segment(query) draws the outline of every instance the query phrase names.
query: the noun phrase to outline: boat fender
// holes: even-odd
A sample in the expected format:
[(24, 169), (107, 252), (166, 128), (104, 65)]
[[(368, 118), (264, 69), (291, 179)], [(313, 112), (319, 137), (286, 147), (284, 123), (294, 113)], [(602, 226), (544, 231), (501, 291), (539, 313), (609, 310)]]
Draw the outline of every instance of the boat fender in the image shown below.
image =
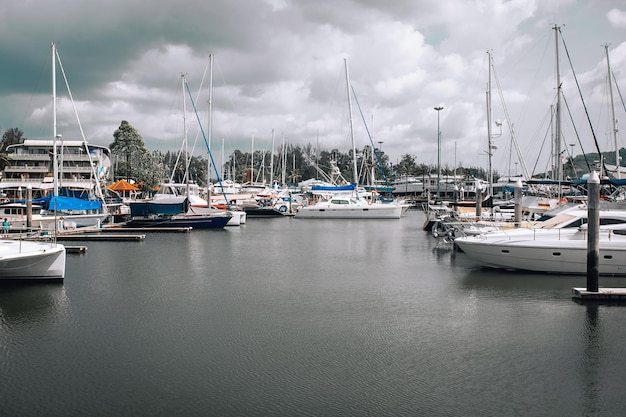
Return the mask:
[(287, 212), (287, 207), (284, 205), (283, 205), (279, 207), (278, 211), (283, 213), (286, 212)]

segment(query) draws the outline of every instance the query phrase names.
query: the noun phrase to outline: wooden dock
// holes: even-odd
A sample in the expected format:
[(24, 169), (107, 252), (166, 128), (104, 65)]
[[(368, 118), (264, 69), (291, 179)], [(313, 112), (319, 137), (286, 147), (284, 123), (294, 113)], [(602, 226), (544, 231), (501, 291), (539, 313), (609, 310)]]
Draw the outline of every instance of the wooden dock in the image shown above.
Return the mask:
[(583, 302), (592, 302), (601, 303), (605, 302), (612, 303), (626, 303), (626, 288), (606, 288), (602, 287), (596, 292), (589, 291), (585, 288), (580, 288), (574, 287), (572, 289), (573, 297), (576, 301)]
[(120, 234), (112, 233), (114, 234), (96, 233), (89, 233), (85, 234), (60, 234), (56, 236), (57, 241), (78, 241), (76, 240), (85, 241), (143, 241), (147, 235), (143, 234)]
[(107, 232), (140, 232), (144, 233), (149, 232), (157, 232), (180, 233), (187, 233), (192, 231), (192, 227), (159, 227), (139, 228), (135, 228), (119, 226), (110, 226), (100, 229)]
[(85, 246), (65, 246), (66, 252), (66, 253), (71, 254), (82, 254), (86, 253), (87, 249), (87, 247)]

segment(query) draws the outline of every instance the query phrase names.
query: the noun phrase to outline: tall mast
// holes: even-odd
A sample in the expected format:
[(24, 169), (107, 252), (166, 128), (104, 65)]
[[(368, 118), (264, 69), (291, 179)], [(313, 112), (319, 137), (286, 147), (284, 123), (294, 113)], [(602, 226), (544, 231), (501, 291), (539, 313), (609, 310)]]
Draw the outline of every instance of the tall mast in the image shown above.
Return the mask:
[(354, 137), (353, 120), (352, 111), (351, 96), (349, 75), (348, 66), (348, 62), (347, 58), (344, 58), (345, 66), (346, 79), (349, 114), (349, 119), (351, 138), (352, 145), (353, 167), (353, 171), (354, 183), (358, 186), (358, 176), (356, 155), (355, 136)]
[(488, 50), (488, 64), (489, 68), (488, 73), (488, 80), (486, 96), (487, 116), (487, 124), (488, 146), (488, 191), (491, 198), (493, 197), (493, 181), (492, 158), (492, 154), (494, 147), (492, 143), (492, 139), (493, 139), (491, 122), (492, 100), (491, 93), (492, 85), (491, 80), (492, 62), (492, 58), (491, 51)]
[(556, 90), (557, 96), (555, 112), (555, 124), (554, 147), (554, 162), (553, 179), (560, 181), (562, 180), (562, 167), (560, 162), (561, 152), (561, 86), (560, 73), (559, 50), (558, 43), (560, 28), (556, 25), (554, 26), (555, 36), (556, 66), (555, 68), (556, 72)]
[(284, 133), (282, 135), (282, 146), (281, 167), (281, 181), (283, 188), (286, 184), (286, 159), (287, 161), (286, 153), (286, 149)]
[(275, 132), (273, 128), (272, 131), (272, 141), (270, 159), (270, 188), (273, 187), (274, 183), (274, 152)]
[[(210, 192), (209, 188), (211, 184), (211, 175), (212, 171), (210, 153), (212, 134), (212, 116), (213, 94), (213, 54), (209, 54), (209, 85), (208, 108), (208, 151), (209, 153), (207, 175), (207, 192)], [(222, 151), (222, 159), (223, 157), (223, 149)], [(210, 201), (208, 201), (209, 205), (210, 207)], [(223, 160), (221, 162), (223, 165)]]
[(58, 138), (57, 129), (56, 88), (56, 44), (52, 42), (52, 100), (53, 122), (53, 187), (54, 197), (56, 198), (58, 195), (58, 173), (57, 140)]
[(186, 116), (186, 110), (185, 89), (186, 85), (185, 74), (181, 72), (181, 77), (183, 100), (183, 137), (184, 143), (185, 161), (185, 165), (184, 178), (186, 186), (186, 195), (189, 196), (189, 180), (188, 171), (189, 167), (188, 154), (187, 131)]
[(605, 48), (607, 63), (608, 79), (608, 83), (610, 98), (610, 105), (612, 124), (613, 137), (615, 149), (616, 171), (617, 179), (621, 179), (621, 175), (619, 149), (617, 133), (618, 131), (617, 126), (617, 122), (615, 114), (612, 82), (611, 71), (609, 56), (609, 45), (606, 43)]

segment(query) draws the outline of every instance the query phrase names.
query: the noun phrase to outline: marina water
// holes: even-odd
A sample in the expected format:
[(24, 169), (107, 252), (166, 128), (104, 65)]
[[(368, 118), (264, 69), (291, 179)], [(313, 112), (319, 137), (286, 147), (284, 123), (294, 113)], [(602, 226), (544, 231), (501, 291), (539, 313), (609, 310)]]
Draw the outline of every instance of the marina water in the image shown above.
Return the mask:
[[(585, 285), (585, 276), (556, 276), (485, 270), (422, 230), (424, 215), (418, 210), (399, 220), (307, 220), (291, 218), (250, 219), (244, 227), (182, 233), (150, 233), (143, 242), (84, 242), (89, 250), (83, 255), (68, 255), (66, 280), (60, 284), (1, 285), (0, 292), (0, 414), (7, 416), (523, 416), (622, 415), (626, 402), (623, 395), (626, 370), (626, 306), (579, 305), (571, 300), (571, 287)], [(626, 286), (626, 279), (602, 277), (600, 286)]]

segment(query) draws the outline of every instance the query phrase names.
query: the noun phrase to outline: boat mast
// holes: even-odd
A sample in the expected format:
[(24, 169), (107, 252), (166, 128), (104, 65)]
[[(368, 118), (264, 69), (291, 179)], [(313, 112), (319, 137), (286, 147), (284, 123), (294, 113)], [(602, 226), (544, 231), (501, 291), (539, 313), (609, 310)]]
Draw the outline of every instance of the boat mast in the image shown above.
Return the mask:
[[(208, 109), (208, 151), (210, 155), (210, 150), (212, 137), (212, 115), (213, 93), (213, 54), (209, 54), (209, 86)], [(210, 208), (210, 193), (211, 175), (212, 169), (210, 156), (209, 156), (208, 160), (207, 181), (207, 203)], [(222, 159), (223, 157), (223, 149), (222, 150)]]
[[(494, 148), (492, 141), (493, 137), (492, 132), (491, 119), (492, 101), (491, 93), (492, 85), (491, 81), (492, 61), (492, 57), (491, 52), (492, 51), (488, 50), (488, 64), (489, 68), (488, 73), (488, 80), (486, 96), (487, 116), (487, 124), (488, 146), (487, 155), (488, 153), (488, 191), (490, 198), (493, 198), (493, 181), (492, 158), (493, 153), (492, 152)], [(493, 209), (493, 203), (492, 206)], [(493, 216), (493, 210), (492, 213)]]
[(275, 135), (275, 131), (276, 130), (272, 129), (272, 134), (271, 138), (272, 141), (270, 159), (270, 187), (271, 189), (274, 185), (274, 155)]
[(556, 62), (556, 87), (557, 97), (555, 111), (555, 124), (554, 147), (554, 157), (553, 180), (562, 181), (562, 167), (560, 162), (561, 154), (561, 88), (559, 54), (558, 42), (560, 29), (556, 24), (553, 29), (555, 30), (555, 40)]
[(182, 90), (183, 98), (183, 133), (184, 139), (185, 161), (185, 169), (184, 178), (186, 186), (186, 194), (189, 198), (189, 183), (188, 170), (189, 166), (188, 155), (187, 131), (186, 116), (186, 109), (185, 90), (186, 82), (184, 73), (181, 73)]
[(607, 63), (608, 79), (608, 83), (610, 98), (610, 108), (611, 112), (612, 124), (613, 138), (615, 147), (616, 173), (617, 179), (621, 179), (620, 159), (618, 141), (617, 133), (618, 133), (616, 116), (615, 115), (614, 103), (613, 90), (611, 78), (611, 70), (609, 56), (609, 45), (606, 43), (605, 48)]
[(346, 79), (349, 114), (349, 119), (351, 139), (352, 144), (353, 170), (354, 183), (358, 186), (358, 176), (356, 154), (355, 139), (353, 125), (352, 109), (351, 98), (350, 84), (348, 66), (348, 62), (347, 58), (344, 58)]
[[(55, 198), (55, 202), (58, 195), (58, 174), (57, 139), (59, 139), (59, 135), (57, 133), (57, 129), (56, 88), (56, 44), (52, 42), (52, 100), (53, 122), (53, 188), (53, 197)], [(56, 209), (56, 203), (54, 208)]]
[(282, 187), (285, 187), (286, 183), (286, 153), (286, 149), (284, 133), (282, 135), (282, 145), (281, 166), (281, 181)]

